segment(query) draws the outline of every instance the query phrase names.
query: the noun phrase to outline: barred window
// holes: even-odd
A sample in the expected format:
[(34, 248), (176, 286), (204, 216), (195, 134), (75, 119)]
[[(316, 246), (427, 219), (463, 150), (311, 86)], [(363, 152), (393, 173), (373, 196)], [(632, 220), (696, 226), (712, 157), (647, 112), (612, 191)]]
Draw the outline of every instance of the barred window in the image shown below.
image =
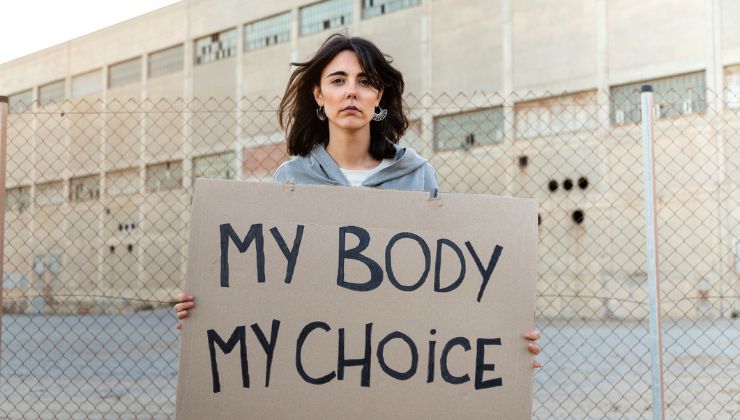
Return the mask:
[(100, 175), (91, 175), (89, 176), (79, 177), (70, 179), (70, 183), (69, 202), (79, 202), (89, 200), (97, 200), (100, 196)]
[(172, 161), (162, 163), (147, 165), (146, 170), (146, 190), (149, 192), (179, 188), (182, 186), (182, 161)]
[(515, 109), (516, 132), (518, 137), (526, 138), (555, 135), (559, 133), (586, 130), (595, 131), (599, 126), (597, 116), (599, 107), (596, 101), (596, 91), (589, 91), (580, 93), (517, 103)]
[(106, 175), (106, 195), (113, 197), (128, 194), (133, 194), (139, 192), (139, 173), (137, 169), (130, 169), (126, 170), (111, 172)]
[(435, 117), (433, 122), (434, 134), (434, 144), (435, 150), (447, 150), (461, 148), (467, 148), (475, 145), (495, 143), (503, 138), (503, 108), (499, 107), (489, 108)]
[(36, 205), (41, 207), (61, 204), (65, 202), (64, 189), (64, 184), (61, 180), (56, 182), (50, 182), (42, 184), (38, 184), (36, 187), (35, 201)]
[(9, 113), (22, 113), (30, 109), (33, 102), (33, 92), (32, 88), (9, 96)]
[(176, 72), (182, 71), (184, 67), (184, 49), (183, 45), (178, 45), (173, 47), (160, 51), (149, 54), (148, 59), (148, 77), (152, 78)]
[(734, 109), (740, 108), (740, 65), (736, 65), (732, 66), (725, 67), (725, 102), (728, 107)]
[(610, 113), (612, 123), (619, 125), (630, 122), (639, 122), (641, 118), (641, 105), (640, 92), (641, 86), (647, 84), (652, 85), (654, 94), (655, 116), (659, 118), (680, 116), (705, 111), (707, 107), (705, 71), (692, 73), (610, 87)]
[(291, 36), (292, 16), (290, 11), (282, 14), (246, 24), (244, 27), (244, 50), (247, 51), (262, 48), (280, 43), (289, 41)]
[(299, 9), (300, 33), (303, 36), (343, 26), (352, 23), (353, 7), (353, 0), (327, 0), (322, 2), (303, 7)]
[(417, 6), (422, 2), (419, 0), (362, 0), (362, 18), (364, 19), (394, 12), (402, 9)]
[(237, 29), (233, 28), (201, 38), (195, 40), (195, 64), (198, 65), (212, 62), (231, 57), (236, 55), (237, 39)]
[(235, 160), (235, 156), (233, 152), (229, 152), (219, 154), (197, 157), (193, 158), (193, 179), (198, 178), (221, 179), (233, 179), (235, 175), (234, 164)]
[(135, 83), (141, 82), (141, 57), (132, 59), (109, 66), (108, 73), (108, 88), (115, 88), (124, 86)]
[(102, 90), (102, 79), (101, 81), (102, 74), (100, 69), (73, 77), (72, 82), (72, 97), (80, 97), (85, 96), (99, 92)]
[(31, 198), (30, 193), (30, 187), (26, 186), (18, 186), (20, 187), (8, 188), (6, 191), (6, 195), (5, 210), (8, 211), (20, 213), (24, 212), (30, 205)]
[(60, 80), (55, 82), (44, 85), (39, 88), (39, 105), (44, 106), (50, 104), (58, 105), (63, 103), (65, 99), (65, 80)]

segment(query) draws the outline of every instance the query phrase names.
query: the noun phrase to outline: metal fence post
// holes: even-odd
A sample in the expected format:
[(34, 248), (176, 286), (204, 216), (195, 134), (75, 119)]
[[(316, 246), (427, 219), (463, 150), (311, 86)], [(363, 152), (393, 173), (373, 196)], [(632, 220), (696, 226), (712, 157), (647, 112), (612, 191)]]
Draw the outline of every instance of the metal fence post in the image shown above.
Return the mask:
[(653, 138), (654, 116), (654, 99), (651, 85), (643, 85), (641, 89), (641, 109), (644, 173), (644, 187), (647, 251), (647, 265), (650, 343), (652, 390), (653, 418), (663, 420), (664, 416), (663, 382), (662, 333), (658, 269), (656, 213), (655, 204), (655, 179)]
[(3, 305), (2, 301), (4, 277), (3, 265), (4, 259), (4, 226), (5, 204), (5, 183), (6, 161), (7, 128), (9, 105), (7, 96), (0, 96), (0, 353), (2, 350), (2, 325)]

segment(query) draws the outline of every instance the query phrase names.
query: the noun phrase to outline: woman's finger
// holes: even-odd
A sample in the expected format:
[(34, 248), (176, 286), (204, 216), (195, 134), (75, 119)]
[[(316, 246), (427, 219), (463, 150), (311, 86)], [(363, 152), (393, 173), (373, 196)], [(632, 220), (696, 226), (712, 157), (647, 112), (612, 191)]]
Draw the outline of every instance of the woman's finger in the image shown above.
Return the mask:
[(193, 295), (186, 293), (182, 292), (184, 293), (180, 293), (176, 298), (177, 301), (182, 302), (192, 302), (193, 300)]
[(188, 315), (187, 311), (182, 310), (184, 311), (179, 311), (177, 314), (177, 319), (183, 319), (187, 317)]
[(179, 321), (176, 325), (176, 329), (180, 330), (181, 328), (182, 330), (182, 323), (180, 322)]
[(529, 352), (535, 355), (539, 354), (541, 351), (540, 347), (537, 344), (533, 343), (529, 343), (528, 346)]
[(523, 337), (530, 340), (537, 340), (540, 338), (540, 334), (539, 331), (530, 331), (523, 334)]
[(176, 312), (180, 312), (185, 310), (190, 309), (194, 306), (194, 303), (192, 302), (182, 302), (184, 303), (179, 303), (174, 306)]
[(533, 368), (540, 368), (542, 367), (541, 363), (536, 360), (534, 360), (533, 363)]

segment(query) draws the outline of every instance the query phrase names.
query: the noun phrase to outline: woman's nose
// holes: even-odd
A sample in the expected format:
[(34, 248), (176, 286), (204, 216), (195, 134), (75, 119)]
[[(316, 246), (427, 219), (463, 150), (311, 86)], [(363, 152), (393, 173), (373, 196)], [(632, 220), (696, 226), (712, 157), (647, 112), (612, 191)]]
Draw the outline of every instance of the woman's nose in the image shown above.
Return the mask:
[(347, 91), (346, 93), (348, 98), (351, 97), (356, 97), (356, 87), (355, 83), (351, 82), (349, 83), (347, 83)]

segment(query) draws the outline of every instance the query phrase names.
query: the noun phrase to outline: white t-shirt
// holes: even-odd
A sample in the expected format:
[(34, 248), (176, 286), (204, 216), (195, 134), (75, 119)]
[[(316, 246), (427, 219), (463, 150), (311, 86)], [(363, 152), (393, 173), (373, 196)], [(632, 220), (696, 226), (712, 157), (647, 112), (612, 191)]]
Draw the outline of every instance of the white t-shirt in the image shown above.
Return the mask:
[(339, 168), (351, 186), (355, 187), (361, 185), (368, 177), (384, 168), (389, 166), (393, 163), (393, 159), (383, 159), (378, 166), (374, 168), (366, 170), (355, 170), (349, 169)]

